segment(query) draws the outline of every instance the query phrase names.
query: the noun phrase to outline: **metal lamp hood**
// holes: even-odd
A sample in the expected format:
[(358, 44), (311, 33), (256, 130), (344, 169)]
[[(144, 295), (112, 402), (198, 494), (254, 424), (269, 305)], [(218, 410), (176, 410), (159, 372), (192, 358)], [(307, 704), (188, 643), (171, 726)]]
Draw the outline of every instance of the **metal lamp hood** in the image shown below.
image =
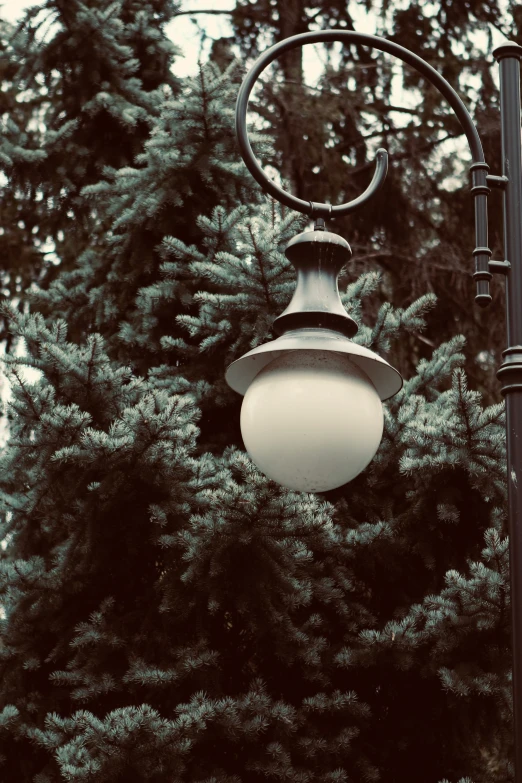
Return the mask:
[(303, 328), (287, 332), (277, 339), (254, 348), (229, 366), (226, 372), (225, 378), (230, 387), (237, 392), (244, 395), (257, 374), (268, 364), (285, 353), (302, 350), (334, 351), (345, 355), (366, 374), (376, 389), (382, 401), (391, 398), (402, 388), (403, 382), (400, 373), (381, 357), (365, 347), (358, 344), (341, 334), (328, 329), (312, 328)]
[(339, 235), (321, 229), (301, 233), (290, 241), (285, 251), (286, 255), (296, 269), (297, 277), (296, 289), (290, 303), (284, 312), (274, 320), (273, 329), (279, 337), (250, 351), (229, 366), (224, 377), (233, 390), (244, 395), (257, 374), (268, 364), (285, 353), (302, 350), (332, 351), (349, 356), (350, 360), (362, 370), (373, 384), (381, 400), (387, 400), (402, 388), (402, 377), (386, 360), (362, 345), (353, 342), (352, 338), (358, 330), (357, 324), (347, 313), (340, 299), (337, 282), (339, 273), (351, 256), (350, 245)]

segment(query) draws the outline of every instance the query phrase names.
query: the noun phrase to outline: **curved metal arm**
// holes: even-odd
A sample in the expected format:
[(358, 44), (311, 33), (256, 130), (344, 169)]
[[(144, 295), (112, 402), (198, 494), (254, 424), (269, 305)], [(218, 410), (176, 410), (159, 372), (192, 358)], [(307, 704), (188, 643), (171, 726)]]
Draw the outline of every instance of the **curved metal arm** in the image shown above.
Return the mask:
[(473, 254), (475, 259), (475, 278), (477, 285), (476, 302), (483, 306), (490, 302), (489, 283), (491, 276), (489, 269), (490, 251), (488, 247), (487, 214), (487, 170), (482, 145), (476, 128), (467, 109), (459, 96), (449, 83), (431, 66), (417, 55), (400, 45), (377, 36), (342, 30), (323, 31), (303, 33), (286, 39), (272, 46), (258, 58), (244, 80), (239, 92), (236, 107), (236, 130), (242, 157), (249, 171), (260, 185), (276, 199), (287, 206), (310, 215), (325, 217), (346, 214), (360, 207), (375, 194), (384, 181), (387, 169), (387, 153), (383, 150), (378, 150), (376, 171), (370, 185), (363, 194), (351, 202), (337, 206), (303, 201), (285, 192), (265, 175), (254, 155), (247, 135), (246, 118), (249, 96), (258, 77), (269, 64), (286, 51), (308, 44), (337, 41), (347, 44), (363, 44), (395, 56), (415, 69), (440, 91), (449, 103), (460, 123), (468, 141), (472, 157), (471, 169), (475, 204), (476, 249)]
[[(357, 198), (344, 204), (333, 206), (329, 204), (306, 201), (288, 193), (267, 177), (255, 158), (247, 135), (246, 118), (249, 95), (259, 73), (252, 76), (254, 69), (251, 70), (242, 84), (237, 100), (236, 113), (236, 134), (243, 159), (249, 171), (262, 188), (278, 201), (288, 207), (313, 217), (338, 217), (351, 213), (371, 199), (383, 185), (387, 175), (388, 167), (388, 152), (382, 148), (378, 149), (376, 155), (376, 165), (373, 177), (367, 189)], [(276, 47), (272, 47), (265, 53), (264, 57)]]

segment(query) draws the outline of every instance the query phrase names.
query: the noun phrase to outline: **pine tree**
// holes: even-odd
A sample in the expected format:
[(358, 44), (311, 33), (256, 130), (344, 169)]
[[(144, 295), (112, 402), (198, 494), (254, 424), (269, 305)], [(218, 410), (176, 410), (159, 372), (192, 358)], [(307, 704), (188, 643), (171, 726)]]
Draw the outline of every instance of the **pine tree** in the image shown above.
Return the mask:
[[(465, 378), (466, 342), (457, 334), (444, 341), (428, 330), (439, 305), (430, 291), (400, 307), (389, 303), (386, 275), (349, 266), (342, 283), (343, 303), (361, 326), (355, 340), (388, 357), (406, 376), (404, 388), (386, 404), (384, 438), (375, 460), (354, 482), (331, 492), (313, 496), (284, 490), (259, 473), (243, 450), (238, 424), (241, 399), (223, 382), (224, 367), (244, 351), (272, 337), (271, 323), (290, 300), (294, 275), (282, 251), (289, 238), (304, 227), (301, 217), (265, 203), (238, 157), (233, 135), (233, 110), (239, 70), (210, 65), (146, 111), (142, 147), (135, 157), (104, 169), (77, 188), (81, 205), (96, 202), (96, 225), (87, 245), (81, 240), (50, 282), (42, 280), (23, 301), (27, 313), (8, 305), (2, 310), (13, 340), (25, 343), (26, 354), (5, 359), (14, 395), (9, 410), (11, 436), (0, 458), (0, 538), (6, 544), (0, 563), (0, 600), (5, 614), (0, 623), (0, 780), (34, 783), (77, 781), (248, 783), (289, 780), (304, 783), (348, 783), (361, 780), (490, 783), (511, 780), (509, 608), (503, 404), (486, 406)], [(436, 347), (409, 372), (400, 343), (423, 331)], [(84, 6), (107, 13), (110, 5), (91, 1)], [(124, 18), (122, 4), (111, 4), (116, 22)], [(261, 136), (267, 160), (275, 156)]]
[(7, 267), (3, 296), (12, 297), (35, 281), (47, 286), (58, 269), (74, 265), (78, 254), (89, 246), (94, 232), (107, 230), (111, 224), (103, 225), (95, 205), (79, 193), (85, 186), (98, 182), (105, 172), (132, 164), (150, 133), (150, 125), (158, 115), (162, 100), (177, 93), (179, 86), (169, 67), (177, 51), (162, 29), (174, 14), (173, 0), (119, 0), (115, 2), (83, 2), (79, 0), (49, 0), (42, 6), (35, 5), (17, 27), (2, 33), (3, 129), (0, 151), (0, 166), (8, 181), (2, 188), (3, 219)]

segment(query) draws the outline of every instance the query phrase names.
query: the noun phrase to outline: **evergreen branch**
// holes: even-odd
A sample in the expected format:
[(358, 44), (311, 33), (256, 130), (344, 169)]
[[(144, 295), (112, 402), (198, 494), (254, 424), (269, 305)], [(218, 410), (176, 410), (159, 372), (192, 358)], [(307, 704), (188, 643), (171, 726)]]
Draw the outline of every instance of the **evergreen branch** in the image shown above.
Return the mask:
[(463, 398), (467, 391), (467, 386), (461, 372), (458, 372), (457, 376), (458, 392), (458, 407), (465, 423), (467, 439), (470, 449), (472, 449), (473, 435), (474, 434), (469, 417), (468, 409)]
[[(440, 144), (452, 139), (456, 139), (463, 135), (463, 131), (456, 133), (449, 133), (445, 136), (423, 145), (416, 150), (395, 154), (390, 152), (389, 159), (395, 161), (409, 159), (423, 152), (428, 152), (432, 150)], [(371, 161), (364, 166), (367, 168), (371, 168), (375, 165), (374, 161)], [(361, 166), (358, 170), (362, 170)]]
[(235, 9), (224, 10), (208, 9), (203, 9), (199, 10), (189, 10), (179, 11), (174, 14), (174, 16), (189, 15), (203, 14), (208, 15), (231, 15)]
[[(366, 135), (361, 135), (361, 141), (355, 143), (360, 145), (362, 141), (366, 141), (381, 136), (386, 137), (391, 135), (394, 136), (399, 134), (402, 132), (410, 130), (420, 130), (422, 127), (422, 125), (417, 125), (412, 128), (407, 126), (395, 127), (396, 128), (389, 127), (384, 130), (380, 129)], [(342, 148), (348, 148), (352, 145), (350, 143), (346, 143)], [(342, 151), (341, 149), (338, 151)]]
[[(312, 90), (321, 94), (331, 94), (330, 90), (305, 84), (296, 80), (288, 79), (284, 79), (281, 81), (270, 81), (265, 84), (266, 87), (293, 85), (303, 87)], [(368, 66), (362, 65), (354, 64), (350, 70), (343, 71), (343, 76), (350, 76), (352, 71), (366, 69), (372, 67), (377, 67), (377, 64)], [(411, 113), (417, 113), (416, 110), (411, 110)], [(402, 110), (401, 107), (397, 107), (398, 111)], [(408, 111), (405, 107), (403, 111)], [(367, 104), (371, 106), (376, 104)], [(366, 109), (367, 105), (363, 107)]]
[(494, 21), (490, 21), (489, 24), (499, 32), (507, 39), (511, 39), (511, 36), (516, 36), (517, 34), (515, 30), (507, 31), (504, 29), (500, 23)]
[(469, 277), (469, 270), (460, 268), (456, 266), (450, 266), (443, 264), (439, 264), (435, 262), (429, 262), (430, 268), (432, 269), (436, 269), (447, 272), (456, 273), (463, 275), (467, 278)]
[(414, 333), (413, 337), (415, 337), (422, 342), (427, 345), (434, 349), (436, 348), (436, 344), (431, 340), (418, 333)]
[(390, 112), (397, 112), (406, 113), (418, 116), (420, 113), (419, 109), (411, 109), (406, 107), (384, 104), (380, 104), (375, 102), (373, 103), (364, 104), (362, 108), (364, 112), (372, 109), (377, 112), (381, 113)]
[(355, 246), (351, 246), (354, 248), (354, 254), (352, 259), (352, 263), (365, 261), (372, 260), (381, 260), (386, 257), (389, 258), (396, 257), (393, 253), (378, 251), (379, 252), (368, 253), (364, 255), (358, 255), (355, 250)]

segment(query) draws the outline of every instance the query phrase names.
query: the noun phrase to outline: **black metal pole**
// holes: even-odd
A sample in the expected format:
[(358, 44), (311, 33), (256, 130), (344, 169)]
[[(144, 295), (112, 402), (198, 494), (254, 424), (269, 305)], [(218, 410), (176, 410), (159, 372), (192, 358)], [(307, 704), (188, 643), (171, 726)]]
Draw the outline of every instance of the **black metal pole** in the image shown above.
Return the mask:
[(508, 42), (494, 50), (494, 55), (499, 62), (503, 173), (507, 178), (504, 190), (504, 237), (505, 259), (511, 264), (506, 278), (506, 300), (507, 348), (503, 353), (504, 361), (496, 375), (502, 383), (502, 392), (505, 396), (506, 419), (508, 508), (510, 551), (510, 568), (513, 674), (513, 716), (515, 771), (515, 783), (522, 783), (522, 154), (521, 131), (520, 65), (522, 47)]

